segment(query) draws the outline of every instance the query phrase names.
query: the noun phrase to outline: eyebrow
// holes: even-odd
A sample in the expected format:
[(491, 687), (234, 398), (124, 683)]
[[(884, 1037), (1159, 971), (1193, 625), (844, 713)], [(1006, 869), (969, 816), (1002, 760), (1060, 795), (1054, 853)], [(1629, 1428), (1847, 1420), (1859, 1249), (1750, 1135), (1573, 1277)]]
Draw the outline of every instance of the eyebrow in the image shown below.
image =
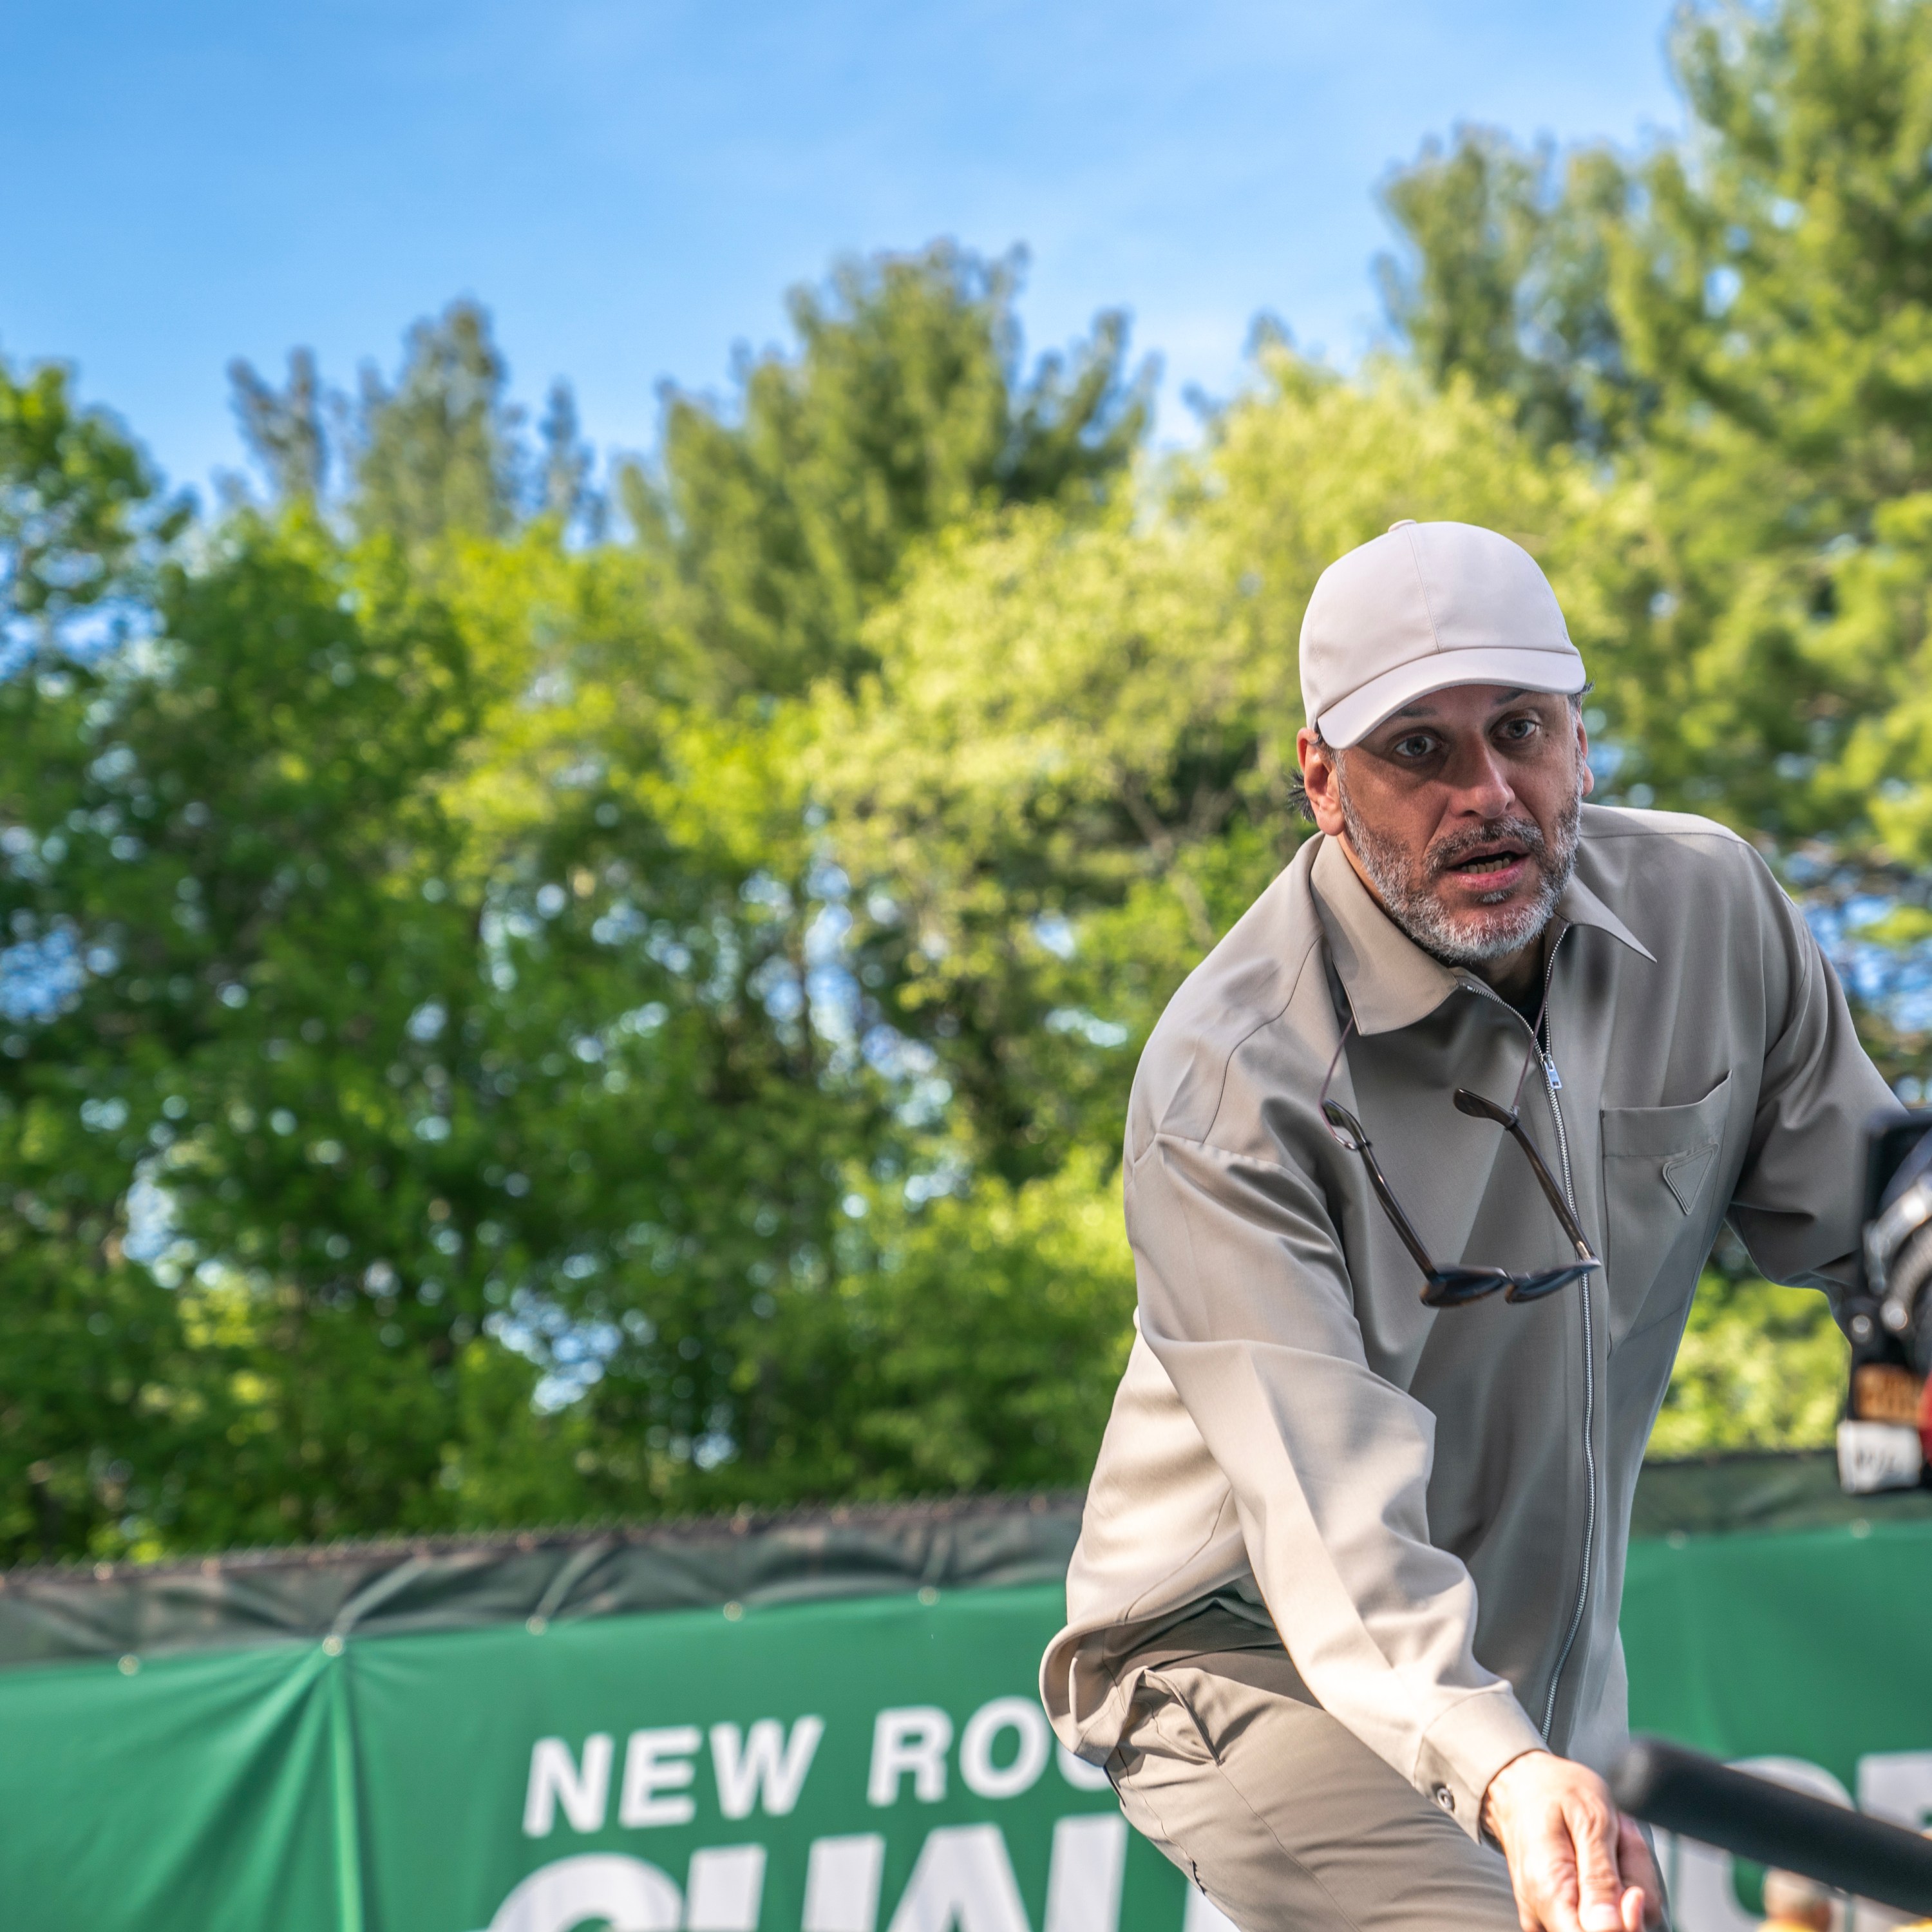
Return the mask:
[[(1390, 716), (1395, 718), (1430, 718), (1437, 716), (1434, 708), (1421, 699), (1414, 704), (1400, 708)], [(1525, 696), (1545, 694), (1532, 693), (1525, 687), (1506, 692), (1493, 704), (1492, 710), (1505, 708)]]

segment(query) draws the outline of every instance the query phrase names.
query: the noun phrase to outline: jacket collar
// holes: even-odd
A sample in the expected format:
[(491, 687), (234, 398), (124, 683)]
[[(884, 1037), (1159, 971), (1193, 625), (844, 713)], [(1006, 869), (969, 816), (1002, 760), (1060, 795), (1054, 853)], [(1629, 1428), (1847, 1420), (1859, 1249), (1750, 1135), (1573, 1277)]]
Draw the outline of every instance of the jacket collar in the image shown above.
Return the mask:
[[(1331, 957), (1348, 997), (1358, 1032), (1365, 1036), (1395, 1030), (1421, 1021), (1456, 991), (1483, 986), (1473, 974), (1445, 966), (1414, 944), (1389, 917), (1359, 878), (1337, 841), (1318, 836), (1318, 845), (1308, 876)], [(1550, 929), (1552, 940), (1569, 926), (1600, 928), (1648, 961), (1654, 957), (1601, 899), (1574, 873), (1557, 903)]]

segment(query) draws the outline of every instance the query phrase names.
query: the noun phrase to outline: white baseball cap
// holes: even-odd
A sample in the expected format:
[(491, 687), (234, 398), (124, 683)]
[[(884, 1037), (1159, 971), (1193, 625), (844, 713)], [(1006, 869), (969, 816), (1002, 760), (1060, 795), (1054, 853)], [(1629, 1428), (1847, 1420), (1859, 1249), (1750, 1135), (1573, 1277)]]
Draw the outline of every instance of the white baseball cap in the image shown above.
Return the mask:
[(1397, 709), (1428, 693), (1455, 685), (1486, 684), (1542, 692), (1579, 693), (1588, 680), (1552, 589), (1535, 560), (1520, 545), (1496, 532), (1464, 523), (1403, 521), (1332, 562), (1318, 578), (1306, 610), (1300, 638), (1300, 669), (1305, 715), (1330, 746), (1350, 746)]

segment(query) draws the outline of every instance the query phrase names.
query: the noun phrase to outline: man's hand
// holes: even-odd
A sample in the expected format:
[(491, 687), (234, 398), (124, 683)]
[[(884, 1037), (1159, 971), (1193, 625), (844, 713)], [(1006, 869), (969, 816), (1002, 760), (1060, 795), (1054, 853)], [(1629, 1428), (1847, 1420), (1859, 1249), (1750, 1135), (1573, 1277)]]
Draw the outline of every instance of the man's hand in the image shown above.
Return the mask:
[(1586, 1767), (1546, 1751), (1533, 1751), (1514, 1759), (1492, 1778), (1484, 1798), (1481, 1824), (1505, 1852), (1523, 1932), (1642, 1932), (1663, 1924), (1662, 1889), (1645, 1840), (1634, 1822), (1622, 1817), (1603, 1780)]

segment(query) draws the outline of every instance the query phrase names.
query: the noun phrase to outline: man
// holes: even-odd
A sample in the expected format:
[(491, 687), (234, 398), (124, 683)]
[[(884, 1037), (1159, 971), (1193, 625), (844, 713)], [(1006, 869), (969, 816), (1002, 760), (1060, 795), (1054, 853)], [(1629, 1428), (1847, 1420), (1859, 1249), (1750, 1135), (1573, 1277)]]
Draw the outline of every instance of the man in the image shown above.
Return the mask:
[(1469, 525), (1404, 523), (1332, 565), (1316, 586), (1302, 629), (1300, 766), (1316, 836), (1175, 995), (1142, 1058), (1129, 1109), (1124, 1192), (1138, 1281), (1138, 1333), (1096, 1466), (1068, 1586), (1069, 1622), (1044, 1659), (1042, 1693), (1063, 1742), (1112, 1775), (1125, 1811), (1244, 1932), (1629, 1932), (1662, 1922), (1662, 1892), (1642, 1834), (1618, 1816), (1599, 1774), (1624, 1736), (1626, 1682), (1616, 1627), (1634, 1484), (1701, 1266), (1726, 1214), (1767, 1274), (1828, 1286), (1850, 1265), (1867, 1124), (1892, 1099), (1856, 1042), (1840, 990), (1803, 921), (1748, 844), (1699, 818), (1586, 807), (1586, 672), (1542, 572), (1516, 544)]

